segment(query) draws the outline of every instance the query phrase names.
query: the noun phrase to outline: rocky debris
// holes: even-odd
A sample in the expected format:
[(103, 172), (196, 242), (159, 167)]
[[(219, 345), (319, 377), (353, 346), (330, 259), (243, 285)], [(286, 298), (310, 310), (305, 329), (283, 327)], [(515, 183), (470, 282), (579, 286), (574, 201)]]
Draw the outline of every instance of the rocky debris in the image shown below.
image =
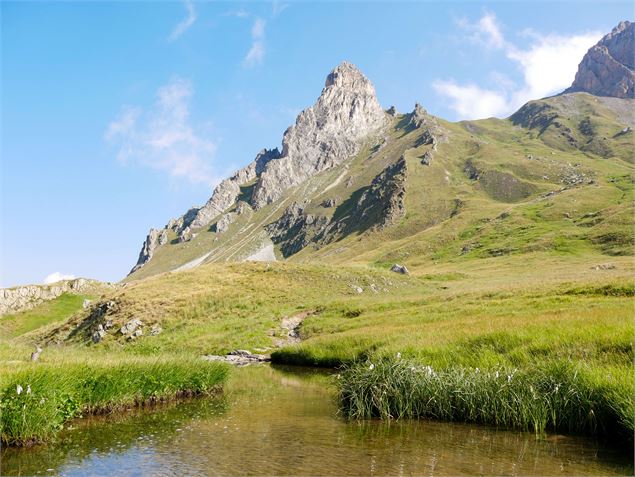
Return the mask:
[(401, 274), (409, 274), (409, 271), (405, 265), (395, 264), (391, 267), (390, 271)]
[(478, 180), (480, 175), (480, 173), (478, 169), (471, 159), (468, 159), (465, 164), (464, 168), (464, 172), (469, 179), (472, 180)]
[(223, 214), (217, 222), (215, 228), (216, 233), (222, 233), (226, 232), (231, 224), (235, 221), (237, 214), (233, 212), (228, 212), (230, 213)]
[(357, 286), (353, 286), (353, 290), (357, 293), (360, 294), (362, 294), (364, 290), (363, 289), (362, 287)]
[(600, 264), (593, 267), (591, 267), (591, 269), (596, 270), (612, 270), (618, 268), (613, 264), (609, 264)]
[(246, 202), (242, 201), (238, 201), (236, 208), (236, 214), (238, 215), (242, 215), (252, 210), (250, 205)]
[(203, 227), (211, 223), (215, 217), (222, 213), (228, 208), (235, 203), (240, 194), (240, 186), (249, 183), (261, 175), (271, 161), (279, 159), (281, 155), (278, 149), (277, 148), (270, 150), (264, 149), (259, 152), (254, 160), (247, 166), (239, 170), (231, 177), (222, 181), (215, 189), (211, 198), (204, 206), (199, 209), (191, 224), (192, 227)]
[(322, 207), (326, 208), (330, 208), (335, 207), (337, 203), (336, 199), (331, 198), (331, 199), (324, 200), (321, 205)]
[(84, 299), (82, 305), (83, 309), (87, 309), (90, 305), (92, 301), (88, 299)]
[(353, 180), (352, 176), (349, 176), (345, 183), (345, 187), (348, 188), (350, 188), (353, 184)]
[(55, 299), (64, 293), (68, 293), (77, 294), (95, 290), (102, 287), (112, 287), (112, 285), (92, 280), (81, 278), (78, 279), (64, 280), (48, 285), (29, 285), (10, 288), (0, 289), (0, 315), (31, 309), (44, 302)]
[(189, 241), (193, 238), (194, 234), (192, 233), (191, 229), (188, 225), (186, 228), (181, 231), (178, 237), (178, 242), (181, 243)]
[(106, 330), (105, 330), (103, 325), (99, 323), (97, 330), (93, 333), (92, 338), (93, 343), (97, 344), (101, 341), (106, 334)]
[(137, 319), (132, 319), (123, 325), (119, 330), (122, 335), (127, 336), (133, 335), (136, 331), (140, 331), (139, 329), (143, 324), (141, 320)]
[(460, 255), (464, 255), (474, 250), (482, 247), (482, 244), (481, 244), (477, 242), (475, 243), (470, 243), (463, 246), (459, 254)]
[(151, 227), (150, 231), (145, 240), (140, 251), (137, 263), (129, 273), (133, 273), (140, 268), (151, 259), (158, 247), (168, 242), (168, 233), (167, 229), (158, 230)]
[(393, 105), (392, 104), (386, 111), (387, 114), (393, 117), (394, 117), (398, 114), (395, 106)]
[(40, 355), (43, 350), (39, 345), (36, 345), (36, 351), (32, 353), (30, 359), (34, 362), (38, 360)]
[(257, 182), (252, 196), (251, 205), (257, 209), (277, 200), (286, 189), (301, 183), (320, 172), (338, 165), (359, 151), (362, 140), (387, 125), (387, 118), (378, 101), (372, 83), (353, 65), (344, 61), (328, 75), (323, 90), (315, 105), (303, 111), (297, 118), (295, 124), (284, 133), (282, 154), (279, 159), (269, 162)]
[(369, 223), (374, 229), (382, 229), (394, 224), (405, 215), (406, 169), (406, 162), (402, 155), (399, 161), (390, 165), (374, 178), (370, 185), (363, 193), (358, 201), (356, 209), (351, 218), (351, 224)]
[(218, 355), (206, 355), (201, 358), (208, 361), (221, 361), (240, 366), (245, 366), (251, 364), (271, 361), (270, 356), (262, 354), (254, 354), (247, 350), (235, 350), (224, 356)]
[[(282, 318), (281, 327), (287, 335), (275, 340), (275, 347), (281, 347), (298, 343), (301, 341), (300, 330), (302, 323), (307, 317), (315, 314), (315, 311), (304, 311), (290, 317)], [(271, 333), (275, 335), (275, 332)]]
[(278, 220), (264, 227), (272, 241), (280, 246), (280, 250), (285, 258), (296, 253), (306, 246), (312, 241), (317, 241), (316, 238), (322, 236), (330, 222), (329, 218), (322, 216), (315, 216), (311, 214), (305, 214), (302, 206), (295, 201), (287, 208)]
[(163, 330), (161, 326), (157, 324), (153, 324), (150, 331), (150, 335), (153, 336), (159, 335)]
[(426, 166), (430, 165), (432, 157), (432, 151), (426, 151), (421, 158), (421, 164)]
[(584, 91), (599, 96), (607, 96), (621, 98), (635, 98), (635, 24), (628, 21), (622, 21), (611, 32), (605, 36), (584, 55), (572, 84), (564, 93)]

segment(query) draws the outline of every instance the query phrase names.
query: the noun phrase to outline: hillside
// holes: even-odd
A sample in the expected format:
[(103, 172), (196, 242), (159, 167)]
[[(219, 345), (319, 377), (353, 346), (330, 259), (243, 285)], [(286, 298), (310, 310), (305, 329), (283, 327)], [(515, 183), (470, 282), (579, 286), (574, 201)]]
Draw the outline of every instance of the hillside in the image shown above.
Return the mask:
[(634, 100), (596, 97), (583, 93), (576, 93), (530, 102), (507, 120), (492, 119), (451, 123), (430, 116), (420, 107), (410, 114), (394, 114), (382, 134), (365, 142), (358, 154), (342, 164), (328, 169), (285, 192), (278, 200), (255, 211), (246, 200), (253, 189), (253, 181), (241, 187), (241, 196), (218, 219), (194, 232), (193, 237), (181, 242), (173, 230), (167, 229), (167, 242), (155, 248), (152, 258), (127, 279), (139, 279), (170, 270), (191, 268), (202, 263), (263, 259), (378, 264), (386, 266), (398, 260), (416, 269), (433, 263), (538, 251), (578, 254), (630, 255), (633, 251), (633, 237), (629, 226), (632, 214), (634, 125)]

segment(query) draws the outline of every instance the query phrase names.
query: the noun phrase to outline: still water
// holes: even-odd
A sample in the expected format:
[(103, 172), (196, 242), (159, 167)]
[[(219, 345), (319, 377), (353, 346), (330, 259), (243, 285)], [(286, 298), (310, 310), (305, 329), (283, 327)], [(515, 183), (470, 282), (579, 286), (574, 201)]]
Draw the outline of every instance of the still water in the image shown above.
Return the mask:
[(347, 422), (337, 417), (331, 377), (319, 372), (262, 365), (235, 369), (223, 395), (209, 399), (201, 399), (129, 414), (79, 420), (54, 444), (27, 449), (3, 449), (0, 474), (5, 475), (124, 476), (277, 475), (439, 475), (633, 475), (632, 457), (582, 437), (547, 436), (538, 440), (533, 434), (498, 430), (477, 426), (420, 421), (388, 422)]

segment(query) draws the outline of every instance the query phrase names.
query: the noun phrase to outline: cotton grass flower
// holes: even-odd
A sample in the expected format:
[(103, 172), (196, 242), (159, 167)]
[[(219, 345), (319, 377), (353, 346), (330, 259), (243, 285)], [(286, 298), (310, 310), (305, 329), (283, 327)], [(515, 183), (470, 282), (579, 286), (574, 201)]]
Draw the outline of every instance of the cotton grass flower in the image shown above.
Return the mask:
[(16, 391), (19, 396), (23, 391), (23, 388), (19, 383), (16, 388)]

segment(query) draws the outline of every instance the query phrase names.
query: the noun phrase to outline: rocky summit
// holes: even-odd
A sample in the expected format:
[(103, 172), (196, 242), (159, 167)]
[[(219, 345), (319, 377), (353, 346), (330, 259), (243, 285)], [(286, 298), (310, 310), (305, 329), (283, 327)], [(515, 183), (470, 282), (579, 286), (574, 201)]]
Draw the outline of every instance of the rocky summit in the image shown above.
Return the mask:
[(581, 62), (573, 84), (564, 92), (587, 92), (599, 96), (605, 96), (623, 98), (635, 98), (635, 24), (628, 21), (623, 21), (588, 51)]

